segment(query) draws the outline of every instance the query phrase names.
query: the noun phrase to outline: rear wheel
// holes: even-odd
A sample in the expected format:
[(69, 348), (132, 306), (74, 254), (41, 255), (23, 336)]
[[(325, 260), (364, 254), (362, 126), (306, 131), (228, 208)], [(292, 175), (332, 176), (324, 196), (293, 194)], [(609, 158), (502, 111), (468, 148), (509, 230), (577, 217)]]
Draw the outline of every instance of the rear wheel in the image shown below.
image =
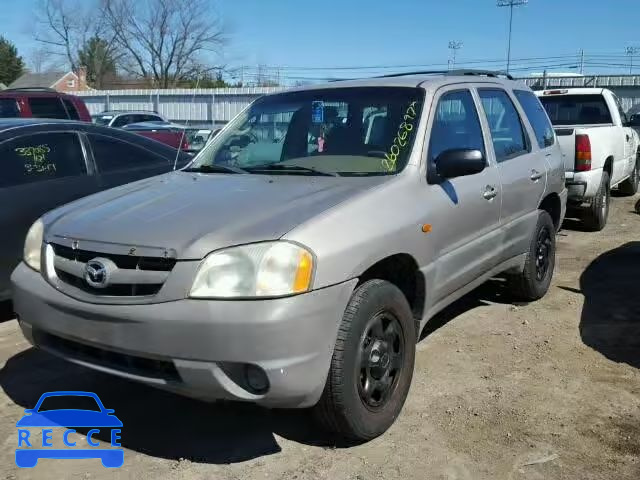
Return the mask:
[(553, 275), (555, 264), (555, 239), (556, 229), (548, 212), (540, 210), (538, 215), (538, 219), (535, 230), (530, 243), (529, 250), (526, 255), (525, 264), (522, 272), (509, 278), (509, 286), (515, 297), (524, 301), (533, 301), (542, 298), (548, 291)]
[(370, 280), (357, 287), (352, 296), (343, 316), (335, 346), (327, 381), (321, 399), (315, 409), (316, 416), (325, 429), (349, 441), (360, 442), (370, 440), (384, 433), (393, 423), (403, 407), (412, 379), (415, 355), (416, 329), (410, 307), (404, 295), (395, 285), (383, 280)]
[(636, 194), (638, 190), (638, 185), (640, 181), (640, 173), (639, 169), (638, 160), (637, 160), (633, 170), (629, 178), (628, 178), (619, 185), (619, 191), (624, 195), (631, 196)]
[(586, 227), (592, 231), (601, 231), (606, 225), (609, 213), (610, 199), (610, 181), (608, 172), (603, 171), (600, 187), (590, 206), (584, 212), (583, 217), (583, 221)]

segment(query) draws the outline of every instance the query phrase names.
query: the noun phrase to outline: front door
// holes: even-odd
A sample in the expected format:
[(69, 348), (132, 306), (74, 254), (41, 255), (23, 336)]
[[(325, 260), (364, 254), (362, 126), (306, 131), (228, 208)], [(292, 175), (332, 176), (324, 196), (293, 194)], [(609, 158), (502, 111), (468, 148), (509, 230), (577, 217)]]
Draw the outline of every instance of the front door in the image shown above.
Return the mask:
[(501, 226), (504, 232), (502, 250), (502, 259), (507, 260), (527, 251), (536, 223), (538, 207), (546, 188), (547, 163), (545, 159), (545, 152), (533, 146), (530, 138), (514, 99), (503, 88), (478, 88), (485, 117), (491, 134), (493, 154), (495, 158), (502, 188)]
[[(435, 277), (429, 293), (431, 303), (435, 304), (467, 285), (497, 264), (500, 248), (500, 231), (499, 227), (501, 192), (498, 173), (495, 164), (487, 161), (487, 167), (481, 172), (474, 175), (452, 178), (429, 185), (425, 206), (438, 221), (434, 225), (430, 239), (435, 259)], [(447, 150), (465, 148), (479, 150), (486, 154), (485, 141), (474, 98), (470, 90), (457, 88), (441, 90), (433, 118), (427, 160), (427, 170), (434, 172), (438, 155)]]

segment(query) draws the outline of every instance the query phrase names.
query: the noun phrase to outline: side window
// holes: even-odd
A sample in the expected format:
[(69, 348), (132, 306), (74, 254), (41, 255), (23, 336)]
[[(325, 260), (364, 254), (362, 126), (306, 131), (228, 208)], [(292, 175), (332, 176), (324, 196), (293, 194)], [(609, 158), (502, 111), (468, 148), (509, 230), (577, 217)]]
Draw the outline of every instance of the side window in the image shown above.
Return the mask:
[(526, 114), (535, 133), (538, 145), (542, 149), (552, 146), (555, 142), (555, 137), (553, 128), (544, 108), (537, 97), (532, 92), (520, 90), (515, 90), (514, 93)]
[(98, 167), (101, 172), (107, 172), (145, 167), (164, 164), (169, 164), (167, 159), (150, 151), (127, 142), (101, 135), (93, 134), (89, 134), (90, 141), (94, 157)]
[(0, 178), (0, 187), (5, 187), (52, 179), (86, 174), (86, 164), (77, 133), (67, 132), (50, 132), (23, 136), (9, 140), (0, 144), (0, 167), (2, 171)]
[(117, 128), (122, 127), (130, 123), (132, 123), (131, 119), (131, 115), (119, 115), (113, 120), (112, 127), (116, 127)]
[(11, 118), (20, 116), (20, 112), (18, 108), (17, 101), (12, 98), (0, 98), (0, 118)]
[(473, 149), (485, 152), (482, 130), (472, 95), (467, 89), (444, 94), (439, 101), (430, 137), (429, 152), (429, 161), (433, 162), (442, 152), (452, 149)]
[(140, 117), (142, 118), (136, 121), (143, 122), (158, 122), (163, 121), (159, 116), (153, 115), (143, 115)]
[(66, 99), (62, 99), (64, 105), (68, 113), (70, 119), (74, 120), (78, 120), (80, 119), (79, 115), (75, 106), (70, 100)]
[(528, 152), (529, 150), (524, 128), (518, 113), (510, 98), (504, 90), (492, 89), (480, 89), (479, 94), (481, 98), (484, 111), (489, 124), (497, 163), (510, 159)]
[(32, 97), (28, 99), (29, 106), (33, 117), (38, 118), (68, 119), (67, 113), (60, 99), (56, 97)]

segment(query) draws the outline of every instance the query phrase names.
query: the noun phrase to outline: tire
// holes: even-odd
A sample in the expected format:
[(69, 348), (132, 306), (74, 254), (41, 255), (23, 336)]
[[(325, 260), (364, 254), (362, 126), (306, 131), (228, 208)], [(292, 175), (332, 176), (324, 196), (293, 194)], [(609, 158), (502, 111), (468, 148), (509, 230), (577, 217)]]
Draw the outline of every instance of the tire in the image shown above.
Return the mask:
[(610, 183), (609, 174), (605, 171), (603, 171), (600, 187), (590, 206), (583, 213), (583, 222), (586, 228), (591, 231), (601, 231), (606, 225), (608, 217), (610, 204)]
[[(324, 391), (319, 402), (314, 409), (315, 416), (325, 430), (351, 443), (359, 443), (370, 440), (382, 434), (392, 425), (402, 409), (411, 384), (415, 359), (416, 327), (408, 301), (402, 292), (394, 285), (386, 281), (374, 279), (359, 285), (352, 295), (343, 316), (339, 330)], [(367, 359), (368, 366), (363, 366), (363, 359)], [(385, 392), (384, 385), (389, 385)]]
[(640, 173), (639, 169), (638, 160), (637, 160), (632, 173), (629, 178), (624, 181), (619, 185), (619, 189), (620, 193), (626, 196), (632, 196), (636, 194), (638, 190), (638, 185), (640, 181)]
[(635, 210), (637, 214), (640, 214), (640, 199), (636, 202), (635, 206)]
[(548, 212), (540, 210), (538, 214), (538, 220), (526, 256), (524, 267), (521, 273), (509, 277), (509, 287), (514, 297), (523, 301), (534, 301), (543, 297), (548, 291), (553, 275), (555, 265), (556, 237), (556, 229), (551, 217)]

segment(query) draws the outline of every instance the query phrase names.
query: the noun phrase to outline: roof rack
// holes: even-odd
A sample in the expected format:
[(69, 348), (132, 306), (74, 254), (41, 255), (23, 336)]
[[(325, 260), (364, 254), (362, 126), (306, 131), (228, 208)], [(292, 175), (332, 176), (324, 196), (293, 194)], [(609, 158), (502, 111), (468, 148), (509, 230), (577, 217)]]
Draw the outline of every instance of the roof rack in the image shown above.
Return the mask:
[(510, 80), (514, 79), (511, 75), (505, 72), (498, 71), (467, 69), (460, 69), (456, 70), (434, 70), (414, 71), (390, 74), (374, 77), (372, 78), (387, 78), (417, 75), (436, 75), (459, 76), (484, 76), (497, 78), (500, 77), (504, 77)]
[(62, 93), (52, 88), (46, 87), (16, 87), (14, 88), (8, 88), (1, 91), (4, 92), (17, 92), (21, 91), (26, 92), (47, 92)]

